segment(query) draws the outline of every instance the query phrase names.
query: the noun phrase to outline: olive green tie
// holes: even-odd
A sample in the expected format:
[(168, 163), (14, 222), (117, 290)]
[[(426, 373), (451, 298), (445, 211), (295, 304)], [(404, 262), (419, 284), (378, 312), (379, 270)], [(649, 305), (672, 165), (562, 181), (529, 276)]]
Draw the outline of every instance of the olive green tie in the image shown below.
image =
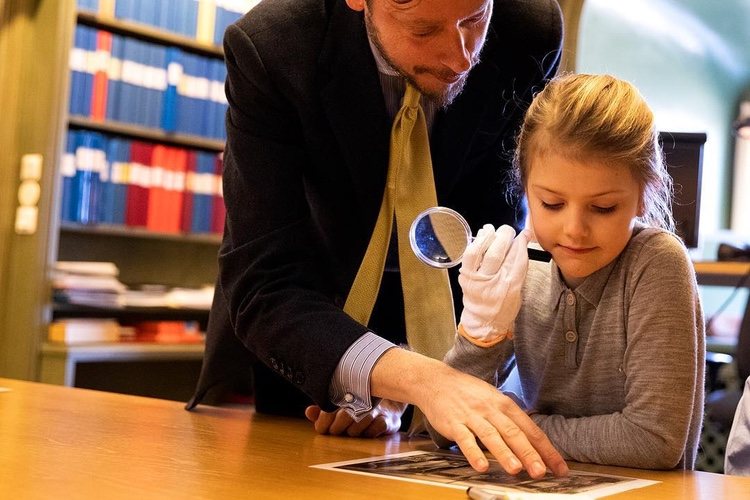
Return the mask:
[(419, 261), (410, 248), (408, 232), (413, 221), (422, 210), (437, 205), (425, 116), (420, 104), (420, 92), (407, 83), (402, 107), (395, 117), (391, 135), (390, 158), (386, 186), (378, 218), (366, 252), (344, 307), (347, 313), (362, 324), (367, 325), (378, 294), (395, 217), (397, 232), (399, 262), (405, 309), (406, 336), (411, 350), (440, 360), (453, 343), (456, 325), (451, 292), (447, 271), (431, 268)]

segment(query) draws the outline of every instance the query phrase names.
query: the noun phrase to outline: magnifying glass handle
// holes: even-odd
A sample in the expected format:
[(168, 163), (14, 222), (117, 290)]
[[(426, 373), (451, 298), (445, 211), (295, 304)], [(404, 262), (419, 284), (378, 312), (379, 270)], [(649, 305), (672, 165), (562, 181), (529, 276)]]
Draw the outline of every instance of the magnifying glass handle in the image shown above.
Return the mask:
[[(535, 248), (527, 247), (528, 255), (529, 260), (532, 260), (542, 262), (549, 262), (553, 256), (550, 253), (544, 250)], [(469, 241), (473, 242), (476, 238), (473, 236), (471, 236)]]
[(531, 248), (527, 248), (528, 254), (529, 259), (542, 262), (549, 262), (552, 257), (550, 253), (546, 251), (539, 249)]

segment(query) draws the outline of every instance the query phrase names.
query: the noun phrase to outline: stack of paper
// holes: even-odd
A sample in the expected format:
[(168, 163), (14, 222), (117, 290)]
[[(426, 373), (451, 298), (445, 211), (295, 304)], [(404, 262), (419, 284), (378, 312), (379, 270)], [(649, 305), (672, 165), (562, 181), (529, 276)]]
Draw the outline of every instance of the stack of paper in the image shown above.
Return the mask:
[(121, 295), (126, 289), (125, 285), (120, 282), (117, 278), (119, 271), (112, 262), (80, 262), (60, 261), (55, 264), (52, 271), (52, 286), (55, 300), (59, 302), (100, 307), (118, 307), (122, 305)]

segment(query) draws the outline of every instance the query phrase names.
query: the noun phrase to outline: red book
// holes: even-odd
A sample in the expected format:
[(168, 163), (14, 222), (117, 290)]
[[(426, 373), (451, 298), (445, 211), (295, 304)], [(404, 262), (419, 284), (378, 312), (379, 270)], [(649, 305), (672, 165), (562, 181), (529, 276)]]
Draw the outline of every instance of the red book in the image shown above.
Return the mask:
[(112, 34), (108, 32), (99, 30), (96, 34), (95, 72), (93, 77), (93, 81), (91, 109), (91, 118), (95, 120), (105, 120), (106, 116), (108, 87), (108, 69), (112, 46)]
[(153, 146), (153, 154), (151, 160), (151, 181), (149, 185), (150, 190), (148, 199), (147, 222), (146, 226), (150, 230), (156, 232), (166, 232), (167, 228), (166, 219), (167, 215), (165, 212), (167, 201), (167, 196), (165, 187), (168, 170), (167, 164), (168, 162), (169, 148), (160, 144)]
[(151, 176), (151, 163), (153, 154), (154, 146), (150, 144), (137, 141), (133, 141), (131, 145), (130, 160), (130, 166), (128, 178), (128, 184), (125, 219), (126, 225), (143, 227), (147, 226)]
[(193, 195), (193, 179), (196, 169), (196, 153), (192, 150), (186, 150), (185, 167), (185, 178), (180, 223), (180, 230), (184, 233), (190, 233), (192, 229)]
[(223, 196), (222, 180), (223, 166), (223, 154), (218, 154), (215, 162), (216, 184), (216, 191), (214, 195), (212, 211), (212, 217), (211, 232), (218, 234), (223, 234), (226, 211)]
[(180, 148), (173, 148), (170, 158), (169, 166), (171, 173), (171, 182), (167, 189), (168, 197), (168, 208), (169, 232), (178, 233), (181, 231), (181, 220), (183, 212), (183, 204), (185, 188), (185, 177), (187, 162), (187, 150)]

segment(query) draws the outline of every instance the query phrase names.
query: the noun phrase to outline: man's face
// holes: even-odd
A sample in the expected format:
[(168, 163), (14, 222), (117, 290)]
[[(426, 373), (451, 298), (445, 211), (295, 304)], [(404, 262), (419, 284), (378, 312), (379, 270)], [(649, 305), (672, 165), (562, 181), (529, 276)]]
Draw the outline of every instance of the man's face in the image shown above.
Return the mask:
[(402, 74), (425, 95), (443, 106), (449, 105), (461, 91), (471, 68), (478, 62), (480, 52), (485, 41), (493, 6), (493, 0), (346, 0), (349, 7), (355, 10), (364, 10), (367, 27), (371, 38), (389, 64)]

